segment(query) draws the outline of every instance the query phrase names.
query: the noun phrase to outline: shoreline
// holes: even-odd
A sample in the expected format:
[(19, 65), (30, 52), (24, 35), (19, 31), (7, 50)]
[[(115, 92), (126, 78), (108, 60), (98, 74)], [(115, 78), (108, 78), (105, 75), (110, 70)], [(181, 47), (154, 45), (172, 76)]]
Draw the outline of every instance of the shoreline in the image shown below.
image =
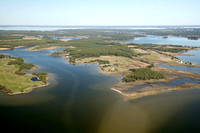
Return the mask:
[[(197, 81), (200, 80), (200, 78), (199, 74), (192, 73), (178, 70), (178, 72), (176, 69), (172, 69), (164, 68), (160, 67), (161, 71), (162, 70), (167, 72), (164, 74), (169, 73), (166, 79), (153, 80), (155, 79), (147, 80), (139, 80), (135, 82), (126, 83), (122, 82), (122, 81), (115, 85), (111, 87), (111, 89), (119, 93), (128, 99), (135, 99), (140, 98), (145, 96), (154, 95), (167, 92), (178, 90), (184, 90), (196, 88), (200, 88), (200, 84), (198, 82), (197, 84), (190, 82), (183, 82), (177, 85), (173, 86), (160, 85), (154, 84), (157, 83), (161, 82), (164, 83), (169, 83), (173, 81), (174, 80), (180, 79), (187, 78)], [(122, 92), (125, 90), (129, 90), (138, 86), (140, 86), (141, 85), (147, 85), (147, 86), (142, 87), (133, 91), (134, 92)], [(170, 71), (165, 71), (168, 70)], [(158, 69), (157, 67), (156, 69)]]
[(128, 99), (133, 100), (139, 98), (146, 97), (144, 96), (156, 95), (162, 93), (163, 93), (179, 90), (184, 90), (195, 89), (200, 88), (200, 84), (194, 84), (190, 82), (182, 82), (184, 83), (175, 86), (171, 86), (159, 85), (154, 86), (152, 87), (157, 87), (160, 89), (147, 91), (141, 92), (137, 92), (129, 93), (123, 92), (118, 89), (114, 87), (111, 88), (111, 90), (113, 90), (119, 93)]
[[(199, 74), (183, 71), (174, 69), (170, 69), (168, 68), (155, 66), (151, 69), (162, 73), (167, 77), (166, 79), (162, 79), (156, 80), (157, 79), (147, 80), (139, 80), (135, 82), (127, 83), (125, 83), (121, 81), (111, 87), (110, 89), (117, 92), (123, 96), (128, 99), (136, 99), (141, 97), (163, 93), (171, 91), (179, 90), (183, 90), (196, 88), (200, 88), (200, 84), (196, 84), (189, 82), (183, 82), (179, 84), (174, 86), (158, 85), (154, 84), (160, 82), (169, 83), (173, 81), (174, 80), (180, 79), (187, 78), (194, 80), (200, 80), (200, 78)], [(102, 70), (102, 66), (98, 63), (97, 62), (91, 63), (86, 63), (74, 63), (77, 64), (86, 64), (84, 65), (91, 64), (97, 64), (99, 73), (110, 75), (118, 75), (123, 76), (123, 73), (117, 72), (119, 71), (111, 72), (110, 72)], [(143, 87), (139, 89), (138, 90), (138, 91), (130, 93), (123, 92), (123, 90), (128, 90), (135, 87), (139, 85), (146, 85), (144, 84), (149, 84), (152, 86), (148, 87)], [(141, 92), (139, 92), (143, 89), (147, 89), (145, 91)], [(188, 68), (188, 65), (181, 65), (180, 63), (180, 66), (187, 66)], [(194, 67), (199, 67), (199, 65), (195, 66), (191, 66)], [(154, 89), (154, 88), (158, 88), (159, 89)], [(67, 62), (70, 64), (72, 63)], [(169, 64), (172, 66), (174, 65)]]
[[(48, 80), (50, 79), (50, 75), (48, 73), (46, 77), (47, 82), (46, 84), (40, 80), (36, 81), (33, 81), (30, 79), (36, 76), (31, 73), (27, 73), (30, 72), (31, 72), (39, 68), (38, 66), (35, 66), (33, 67), (29, 70), (26, 70), (20, 71), (26, 74), (24, 75), (28, 75), (29, 79), (29, 81), (30, 81), (32, 82), (30, 86), (27, 88), (25, 88), (22, 90), (21, 91), (19, 90), (16, 91), (15, 89), (14, 92), (11, 86), (11, 88), (7, 88), (7, 86), (4, 87), (6, 87), (5, 89), (1, 89), (0, 92), (1, 92), (9, 96), (11, 96), (15, 95), (28, 93), (34, 90), (34, 89), (48, 86), (50, 84)], [(34, 83), (34, 82), (38, 82), (39, 83)]]
[(27, 49), (24, 50), (27, 51), (36, 51), (47, 50), (51, 50), (59, 48), (63, 48), (65, 47), (59, 46), (54, 46), (46, 48), (44, 48), (34, 49), (38, 47), (39, 46), (35, 46)]
[(12, 96), (20, 94), (24, 94), (32, 92), (35, 88), (36, 89), (48, 86), (49, 84), (48, 82), (47, 84), (36, 87), (34, 87), (26, 89), (22, 92), (11, 93), (7, 93), (7, 95)]
[[(28, 46), (16, 46), (18, 47), (14, 47), (14, 49), (26, 47)], [(12, 50), (9, 48), (0, 48), (0, 50)]]
[[(119, 93), (129, 99), (134, 99), (145, 96), (159, 94), (159, 93), (171, 91), (176, 90), (184, 90), (188, 88), (181, 88), (178, 86), (177, 85), (172, 87), (166, 86), (153, 86), (156, 87), (161, 87), (165, 89), (155, 90), (151, 90), (140, 93), (133, 93), (131, 94), (125, 93), (122, 91), (118, 89), (120, 88), (115, 88), (115, 86), (122, 83), (123, 82), (119, 82), (110, 88), (110, 89)], [(98, 66), (99, 73), (110, 75), (118, 75), (122, 76), (125, 74), (123, 73), (128, 73), (128, 71), (126, 72), (112, 71), (108, 71), (102, 70), (102, 66), (99, 64), (95, 62), (93, 63), (74, 63), (77, 64), (97, 64)], [(37, 87), (33, 87), (26, 90), (25, 88), (24, 92), (19, 92), (11, 94), (12, 95), (28, 93), (32, 91), (33, 89), (47, 86), (50, 84), (48, 83), (45, 85), (44, 85)], [(36, 46), (25, 50), (30, 51), (36, 51), (52, 49), (61, 48), (60, 46), (55, 46), (47, 48), (37, 49), (39, 50), (33, 50)], [(167, 65), (176, 66), (188, 66), (190, 65), (180, 64), (169, 64)], [(185, 52), (180, 52), (182, 53), (178, 53), (178, 55), (191, 56), (193, 55), (182, 54)], [(167, 81), (164, 82), (167, 83), (173, 81), (171, 80), (175, 80), (175, 79), (171, 79), (168, 77)], [(200, 86), (192, 84), (190, 84), (189, 88), (191, 89), (192, 86), (196, 86), (200, 87)], [(146, 81), (142, 81), (142, 85), (143, 84), (145, 84), (147, 82), (152, 82), (148, 80)], [(154, 82), (156, 83), (159, 82), (162, 82), (162, 80), (158, 80)], [(136, 84), (141, 81), (137, 81), (133, 83)], [(200, 67), (199, 65), (197, 66), (189, 66), (192, 67)], [(37, 67), (33, 69), (33, 70), (37, 69)], [(71, 63), (67, 62), (70, 64), (73, 64)], [(164, 69), (168, 69), (168, 70), (170, 69), (166, 68)], [(61, 55), (64, 56), (65, 58), (65, 55)], [(178, 78), (180, 77), (175, 78), (177, 79)], [(181, 85), (183, 85), (182, 84), (178, 84)], [(159, 63), (162, 64), (164, 63)], [(178, 71), (180, 70), (175, 70)], [(185, 82), (182, 83), (184, 84)], [(199, 49), (198, 47), (197, 49)], [(190, 51), (189, 49), (188, 51)], [(165, 64), (167, 64), (166, 62)], [(133, 85), (132, 87), (134, 87)]]
[[(47, 77), (47, 83), (40, 86), (35, 87), (31, 87), (26, 89), (22, 92), (9, 93), (8, 91), (8, 93), (4, 92), (9, 96), (12, 96), (20, 94), (24, 94), (32, 92), (35, 88), (36, 89), (44, 87), (51, 85), (50, 84), (48, 81), (50, 78), (49, 73)], [(34, 81), (32, 82), (36, 82), (38, 81)]]

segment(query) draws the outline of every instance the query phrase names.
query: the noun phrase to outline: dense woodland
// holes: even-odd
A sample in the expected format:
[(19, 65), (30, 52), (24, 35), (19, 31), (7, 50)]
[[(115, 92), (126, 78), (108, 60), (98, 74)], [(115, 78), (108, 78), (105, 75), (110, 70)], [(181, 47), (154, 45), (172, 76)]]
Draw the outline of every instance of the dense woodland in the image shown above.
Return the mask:
[(121, 80), (124, 82), (135, 82), (137, 80), (143, 80), (158, 79), (162, 79), (166, 77), (161, 73), (151, 70), (147, 68), (142, 68), (140, 69), (131, 69), (132, 73), (126, 76)]
[(95, 59), (97, 60), (93, 60), (89, 61), (89, 63), (98, 62), (100, 64), (109, 64), (111, 63), (107, 60), (103, 60)]
[(102, 39), (94, 38), (89, 38), (87, 39), (82, 39), (72, 40), (66, 43), (69, 45), (74, 47), (76, 48), (67, 48), (62, 51), (67, 52), (69, 52), (71, 57), (70, 58), (70, 62), (74, 62), (75, 59), (79, 58), (94, 57), (98, 57), (102, 55), (109, 55), (122, 56), (132, 58), (132, 56), (136, 56), (138, 54), (126, 46), (122, 45), (121, 45), (118, 43), (111, 43), (106, 41)]

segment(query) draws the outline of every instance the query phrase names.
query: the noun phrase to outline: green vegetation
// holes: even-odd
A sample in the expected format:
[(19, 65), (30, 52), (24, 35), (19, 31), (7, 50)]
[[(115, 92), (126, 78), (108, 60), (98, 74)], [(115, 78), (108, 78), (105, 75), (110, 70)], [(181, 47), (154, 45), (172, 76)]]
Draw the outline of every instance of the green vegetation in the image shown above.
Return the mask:
[(150, 44), (140, 44), (134, 43), (130, 43), (127, 45), (131, 45), (136, 46), (133, 48), (140, 48), (138, 49), (148, 50), (148, 49), (156, 51), (169, 52), (175, 53), (182, 52), (186, 51), (188, 49), (183, 47), (184, 46), (174, 45), (164, 45)]
[(20, 40), (4, 41), (0, 41), (0, 48), (9, 48), (11, 49), (18, 46), (26, 46), (24, 47), (33, 46), (38, 46), (37, 49), (41, 48), (45, 48), (53, 46), (65, 46), (66, 44), (66, 42), (64, 42), (57, 40), (45, 39), (41, 39), (43, 40)]
[(69, 45), (74, 47), (76, 48), (67, 48), (62, 51), (70, 53), (70, 55), (69, 62), (73, 62), (78, 58), (96, 57), (98, 57), (104, 55), (109, 55), (122, 56), (132, 58), (132, 56), (136, 56), (137, 54), (132, 50), (126, 46), (122, 45), (121, 45), (117, 43), (114, 45), (101, 39), (95, 38), (91, 38), (93, 39), (86, 39), (72, 40), (66, 43)]
[(47, 73), (45, 72), (40, 72), (38, 73), (34, 73), (32, 74), (36, 76), (40, 79), (38, 80), (41, 81), (46, 84), (47, 84)]
[(23, 39), (23, 36), (10, 36), (6, 35), (8, 36), (2, 35), (0, 35), (0, 40), (5, 40), (18, 39)]
[(0, 54), (0, 58), (11, 58), (11, 56), (7, 55)]
[(8, 89), (4, 86), (0, 84), (0, 91), (8, 91)]
[(98, 60), (93, 60), (89, 61), (89, 63), (98, 62), (100, 64), (109, 64), (111, 63), (107, 60), (102, 60), (96, 59)]
[(121, 80), (124, 82), (135, 82), (137, 80), (143, 80), (158, 79), (162, 79), (166, 77), (161, 73), (154, 71), (151, 70), (147, 68), (142, 68), (140, 69), (131, 69), (132, 72), (134, 72), (126, 76)]
[[(35, 87), (38, 87), (43, 85), (45, 84), (41, 81), (31, 81), (30, 79), (34, 77), (35, 76), (31, 74), (19, 75), (16, 74), (16, 71), (18, 71), (20, 67), (21, 66), (17, 64), (7, 65), (10, 61), (16, 60), (18, 59), (12, 58), (7, 58), (7, 56), (5, 55), (6, 58), (0, 58), (0, 90), (11, 94), (15, 93), (24, 92), (28, 90), (30, 90)], [(19, 60), (21, 60), (20, 58)]]
[(32, 65), (34, 64), (28, 63), (30, 64), (24, 63), (24, 60), (23, 59), (19, 57), (20, 58), (15, 58), (14, 60), (10, 60), (7, 65), (18, 65), (19, 67), (19, 68), (15, 73), (19, 75), (24, 75), (26, 74), (22, 72), (25, 71), (26, 71), (31, 69), (36, 66)]

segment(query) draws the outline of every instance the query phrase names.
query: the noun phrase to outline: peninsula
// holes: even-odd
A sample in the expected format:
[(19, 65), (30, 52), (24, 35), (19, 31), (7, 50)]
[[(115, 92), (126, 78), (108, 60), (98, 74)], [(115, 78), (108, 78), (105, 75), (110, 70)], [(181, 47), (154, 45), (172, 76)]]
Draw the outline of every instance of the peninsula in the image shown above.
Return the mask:
[[(48, 85), (47, 80), (47, 73), (39, 73), (27, 74), (24, 72), (28, 71), (32, 71), (36, 69), (37, 68), (35, 65), (31, 64), (24, 63), (24, 60), (21, 58), (17, 58), (6, 55), (0, 54), (0, 91), (1, 91), (9, 95), (13, 95), (17, 94), (26, 93), (32, 91), (32, 89), (42, 87)], [(36, 79), (35, 81), (31, 79)]]

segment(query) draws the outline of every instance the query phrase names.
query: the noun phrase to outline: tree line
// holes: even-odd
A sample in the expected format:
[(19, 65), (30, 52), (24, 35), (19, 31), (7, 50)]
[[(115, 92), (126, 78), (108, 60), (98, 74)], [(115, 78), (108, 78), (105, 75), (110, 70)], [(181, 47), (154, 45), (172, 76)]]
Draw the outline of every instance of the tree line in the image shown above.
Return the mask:
[(129, 74), (122, 79), (123, 82), (135, 82), (137, 80), (144, 80), (157, 79), (161, 79), (165, 78), (164, 74), (163, 74), (159, 72), (154, 71), (147, 68), (142, 68), (138, 69), (131, 69), (132, 73), (130, 74)]
[(26, 74), (22, 71), (26, 71), (31, 69), (36, 66), (30, 63), (24, 63), (24, 60), (20, 57), (15, 59), (14, 60), (10, 60), (7, 65), (18, 65), (19, 67), (19, 68), (16, 72), (15, 70), (15, 74), (21, 75), (25, 75)]

